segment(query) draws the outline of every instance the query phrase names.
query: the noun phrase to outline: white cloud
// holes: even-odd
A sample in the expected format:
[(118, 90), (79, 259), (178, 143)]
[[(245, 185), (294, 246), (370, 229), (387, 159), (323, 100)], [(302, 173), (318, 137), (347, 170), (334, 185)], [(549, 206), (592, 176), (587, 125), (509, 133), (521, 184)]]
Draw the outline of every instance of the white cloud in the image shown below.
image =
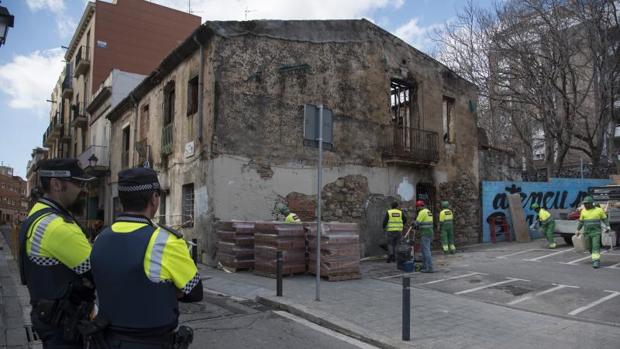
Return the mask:
[[(400, 8), (405, 0), (341, 0), (337, 1), (329, 0), (299, 0), (295, 1), (287, 0), (191, 0), (191, 9), (194, 14), (200, 16), (204, 20), (245, 20), (247, 11), (247, 20), (262, 19), (338, 19), (368, 17), (375, 10), (389, 7)], [(153, 2), (187, 12), (188, 0), (154, 0)]]
[(435, 24), (425, 27), (418, 25), (419, 18), (414, 18), (394, 31), (394, 34), (400, 38), (421, 51), (428, 52), (433, 49), (434, 43), (431, 38), (431, 35), (435, 29), (441, 28), (442, 24)]
[(63, 49), (49, 49), (51, 50), (36, 51), (28, 55), (20, 55), (14, 56), (12, 61), (4, 65), (0, 66), (0, 90), (9, 96), (9, 107), (16, 109), (30, 109), (36, 111), (40, 114), (49, 111), (49, 105), (45, 100), (50, 98), (50, 94), (65, 64), (63, 61), (64, 53)]
[(49, 11), (53, 13), (55, 18), (58, 33), (61, 38), (69, 38), (75, 30), (77, 23), (75, 19), (68, 15), (64, 0), (26, 0), (26, 2), (31, 11), (35, 12), (38, 11)]

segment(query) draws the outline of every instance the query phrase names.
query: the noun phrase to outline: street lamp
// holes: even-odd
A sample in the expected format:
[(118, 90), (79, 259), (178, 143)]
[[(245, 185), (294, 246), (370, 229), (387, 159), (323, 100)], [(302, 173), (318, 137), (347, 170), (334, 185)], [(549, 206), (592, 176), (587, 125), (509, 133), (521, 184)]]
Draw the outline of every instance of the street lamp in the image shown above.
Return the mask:
[(5, 43), (9, 27), (13, 27), (14, 23), (14, 16), (11, 15), (6, 7), (0, 6), (0, 46), (1, 46)]
[(94, 153), (88, 158), (89, 166), (93, 168), (97, 165), (98, 159)]

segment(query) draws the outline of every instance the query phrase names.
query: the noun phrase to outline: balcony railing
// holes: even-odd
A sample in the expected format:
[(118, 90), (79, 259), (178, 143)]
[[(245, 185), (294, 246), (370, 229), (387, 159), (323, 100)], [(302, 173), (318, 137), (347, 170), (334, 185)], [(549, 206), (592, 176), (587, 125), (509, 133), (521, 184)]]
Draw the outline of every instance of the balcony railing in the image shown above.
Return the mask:
[(161, 151), (162, 155), (167, 155), (171, 153), (172, 153), (173, 139), (173, 124), (171, 123), (163, 127), (162, 132)]
[(91, 145), (82, 152), (78, 157), (79, 162), (82, 168), (86, 171), (95, 175), (97, 175), (108, 171), (110, 162), (109, 159), (109, 151), (107, 146), (95, 145)]
[(62, 85), (62, 97), (65, 98), (70, 99), (73, 95), (73, 89), (72, 84), (73, 80), (71, 72), (72, 71), (72, 67), (70, 63), (67, 63), (62, 75), (63, 76)]
[(84, 128), (87, 124), (87, 119), (83, 103), (77, 103), (79, 104), (72, 105), (71, 108), (71, 126), (74, 127), (79, 127)]
[(87, 46), (80, 46), (76, 54), (75, 61), (75, 65), (73, 77), (77, 77), (87, 73), (90, 66), (90, 48)]
[(439, 137), (437, 132), (394, 125), (391, 125), (384, 128), (385, 132), (385, 140), (383, 156), (386, 162), (423, 166), (431, 166), (439, 161), (438, 141)]
[(50, 122), (50, 124), (48, 128), (48, 134), (47, 138), (49, 142), (52, 142), (58, 139), (61, 133), (62, 128), (63, 124), (58, 111), (52, 118)]

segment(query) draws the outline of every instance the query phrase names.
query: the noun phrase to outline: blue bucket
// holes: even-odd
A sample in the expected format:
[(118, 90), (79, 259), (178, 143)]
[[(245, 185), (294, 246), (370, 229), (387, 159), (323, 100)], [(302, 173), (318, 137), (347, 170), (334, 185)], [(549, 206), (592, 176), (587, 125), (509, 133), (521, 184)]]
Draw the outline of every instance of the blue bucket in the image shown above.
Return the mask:
[(413, 272), (414, 270), (414, 262), (412, 260), (404, 262), (402, 266), (402, 270), (405, 272)]

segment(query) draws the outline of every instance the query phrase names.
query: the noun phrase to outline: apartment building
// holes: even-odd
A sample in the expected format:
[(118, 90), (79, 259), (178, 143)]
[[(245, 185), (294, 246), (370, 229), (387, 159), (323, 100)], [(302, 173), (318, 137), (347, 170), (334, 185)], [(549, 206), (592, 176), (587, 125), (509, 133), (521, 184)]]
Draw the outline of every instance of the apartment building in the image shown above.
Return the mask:
[(21, 177), (13, 175), (13, 169), (6, 166), (0, 166), (0, 225), (7, 224), (18, 224), (26, 218), (28, 207), (26, 183)]
[(323, 220), (360, 223), (363, 254), (375, 254), (383, 236), (381, 224), (385, 210), (393, 200), (400, 200), (405, 207), (413, 207), (416, 199), (424, 199), (434, 208), (444, 199), (450, 200), (459, 213), (456, 230), (460, 241), (479, 241), (478, 182), (478, 144), (476, 122), (477, 89), (443, 65), (367, 20), (327, 20), (323, 21), (280, 21), (206, 22), (165, 58), (160, 65), (107, 115), (112, 123), (110, 165), (113, 198), (117, 196), (116, 175), (119, 170), (148, 162), (159, 174), (163, 189), (158, 217), (160, 221), (182, 230), (188, 238), (197, 238), (206, 263), (214, 262), (217, 252), (214, 224), (220, 220), (272, 220), (274, 205), (284, 203), (305, 220), (315, 220), (317, 180), (317, 151), (312, 140), (304, 139), (304, 111), (319, 103), (332, 110), (333, 140), (325, 147), (323, 167)]
[[(88, 2), (75, 32), (66, 49), (65, 58), (67, 64), (51, 94), (50, 124), (43, 137), (43, 146), (49, 149), (48, 157), (75, 157), (81, 159), (81, 164), (85, 170), (103, 178), (109, 169), (103, 166), (108, 155), (109, 127), (98, 115), (94, 115), (89, 107), (111, 87), (110, 79), (118, 82), (116, 90), (119, 94), (135, 76), (145, 75), (151, 72), (169, 52), (177, 46), (194, 30), (200, 25), (200, 17), (142, 0), (126, 0), (98, 1)], [(101, 162), (93, 162), (91, 157), (93, 153)], [(88, 212), (97, 211), (103, 207), (96, 207)], [(92, 186), (95, 188), (103, 184), (98, 182)]]

